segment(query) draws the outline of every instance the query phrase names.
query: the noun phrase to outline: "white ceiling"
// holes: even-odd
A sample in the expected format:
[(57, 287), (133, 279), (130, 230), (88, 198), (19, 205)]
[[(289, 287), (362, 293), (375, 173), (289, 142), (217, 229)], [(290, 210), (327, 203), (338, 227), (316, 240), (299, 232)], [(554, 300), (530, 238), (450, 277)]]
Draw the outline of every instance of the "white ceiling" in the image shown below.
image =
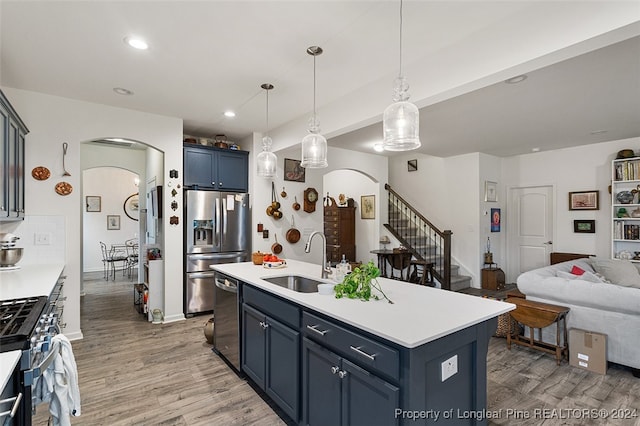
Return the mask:
[[(317, 109), (330, 145), (370, 152), (374, 141), (380, 140), (382, 111), (390, 103), (392, 81), (398, 71), (398, 1), (267, 1), (24, 1), (0, 0), (0, 85), (182, 118), (186, 134), (209, 136), (222, 133), (235, 141), (265, 130), (265, 95), (260, 85), (268, 81), (276, 86), (269, 96), (269, 127), (277, 147), (276, 135), (291, 142), (305, 125), (313, 106), (313, 59), (305, 53), (308, 46), (320, 45), (326, 52), (317, 58)], [(421, 152), (442, 157), (477, 151), (504, 157), (529, 152), (640, 136), (640, 1), (414, 1), (404, 0), (403, 70), (411, 85), (412, 100), (421, 108)], [(148, 51), (134, 51), (122, 41), (128, 35), (141, 35), (151, 44)], [(523, 72), (529, 76), (523, 83), (511, 86), (501, 81)], [(117, 95), (112, 89), (119, 86), (135, 92), (132, 96)], [(238, 114), (231, 120), (222, 115), (229, 108)]]

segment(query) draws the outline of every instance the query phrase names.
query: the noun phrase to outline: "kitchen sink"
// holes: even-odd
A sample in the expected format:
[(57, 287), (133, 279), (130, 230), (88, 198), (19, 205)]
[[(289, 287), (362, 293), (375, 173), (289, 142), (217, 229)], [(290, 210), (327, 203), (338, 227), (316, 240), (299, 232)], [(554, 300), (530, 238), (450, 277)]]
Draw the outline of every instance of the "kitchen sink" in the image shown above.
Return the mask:
[(318, 292), (318, 284), (322, 284), (324, 282), (314, 279), (296, 275), (285, 275), (283, 276), (279, 276), (264, 278), (262, 279), (273, 284), (298, 292), (305, 293), (309, 293)]

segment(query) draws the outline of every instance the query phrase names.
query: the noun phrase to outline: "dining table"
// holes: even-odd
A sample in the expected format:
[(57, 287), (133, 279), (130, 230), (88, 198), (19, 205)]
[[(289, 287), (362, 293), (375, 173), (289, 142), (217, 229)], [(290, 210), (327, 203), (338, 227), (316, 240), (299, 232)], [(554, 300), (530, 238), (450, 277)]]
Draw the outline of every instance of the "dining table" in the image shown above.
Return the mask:
[[(405, 250), (384, 249), (370, 250), (370, 253), (377, 255), (378, 268), (382, 276), (386, 278), (395, 278), (393, 274), (394, 264), (400, 271), (400, 280), (408, 280), (408, 271), (406, 279), (403, 278), (403, 272), (405, 268), (409, 268), (411, 260), (411, 257), (406, 255), (410, 252)], [(387, 264), (390, 266), (390, 276), (388, 275)]]

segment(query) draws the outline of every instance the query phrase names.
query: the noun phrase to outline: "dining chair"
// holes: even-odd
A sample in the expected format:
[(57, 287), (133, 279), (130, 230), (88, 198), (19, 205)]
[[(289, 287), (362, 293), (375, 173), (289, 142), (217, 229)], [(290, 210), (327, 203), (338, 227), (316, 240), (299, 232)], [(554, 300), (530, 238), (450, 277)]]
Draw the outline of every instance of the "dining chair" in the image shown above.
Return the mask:
[(126, 266), (128, 277), (131, 278), (133, 277), (133, 270), (138, 266), (139, 262), (139, 247), (137, 238), (133, 238), (125, 241), (126, 254), (127, 258)]
[(122, 263), (122, 270), (124, 271), (126, 267), (127, 258), (126, 253), (120, 250), (114, 249), (108, 249), (106, 244), (100, 240), (100, 244), (102, 255), (103, 268), (104, 278), (108, 281), (110, 274), (115, 281), (115, 275), (118, 263)]

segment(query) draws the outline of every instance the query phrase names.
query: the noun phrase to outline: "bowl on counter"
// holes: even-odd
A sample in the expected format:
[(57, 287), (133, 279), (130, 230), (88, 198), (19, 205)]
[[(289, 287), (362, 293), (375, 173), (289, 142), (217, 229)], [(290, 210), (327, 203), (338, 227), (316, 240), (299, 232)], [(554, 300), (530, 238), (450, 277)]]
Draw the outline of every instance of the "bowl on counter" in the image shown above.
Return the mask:
[(0, 249), (0, 267), (7, 267), (16, 265), (21, 259), (23, 254), (23, 248), (17, 248), (14, 247), (10, 248), (6, 248)]
[(324, 283), (322, 284), (318, 284), (318, 293), (321, 294), (326, 295), (330, 295), (334, 293), (334, 290), (335, 284), (331, 283)]

